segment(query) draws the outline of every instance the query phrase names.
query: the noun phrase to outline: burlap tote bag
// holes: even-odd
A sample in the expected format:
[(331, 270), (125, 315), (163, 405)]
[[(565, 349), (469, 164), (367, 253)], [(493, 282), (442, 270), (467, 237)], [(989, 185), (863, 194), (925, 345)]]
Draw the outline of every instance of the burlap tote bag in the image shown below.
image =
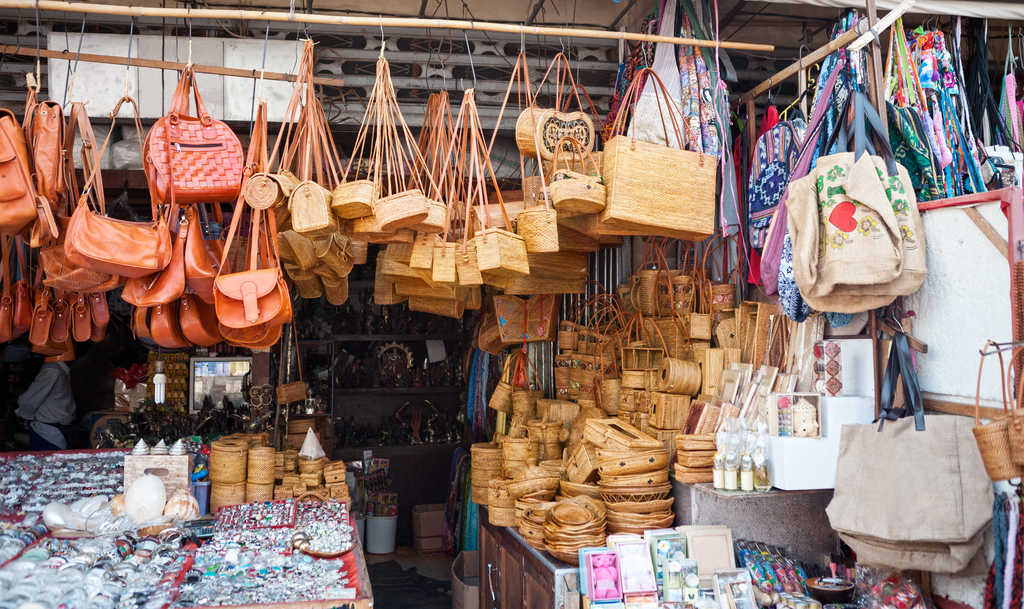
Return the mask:
[(974, 422), (968, 417), (936, 415), (927, 417), (926, 431), (915, 431), (915, 420), (909, 417), (886, 423), (880, 431), (873, 425), (844, 426), (841, 439), (834, 496), (826, 511), (831, 525), (857, 554), (859, 563), (893, 568), (952, 573), (963, 571), (982, 547), (984, 532), (991, 518), (993, 490), (971, 431)]

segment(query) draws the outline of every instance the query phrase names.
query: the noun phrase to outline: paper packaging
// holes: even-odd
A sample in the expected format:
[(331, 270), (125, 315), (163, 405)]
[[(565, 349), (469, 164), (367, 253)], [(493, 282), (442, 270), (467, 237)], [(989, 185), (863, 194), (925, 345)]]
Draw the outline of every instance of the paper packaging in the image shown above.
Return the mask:
[(318, 439), (310, 427), (307, 432), (301, 448), (299, 451), (299, 456), (315, 460), (326, 456)]
[(479, 609), (480, 594), (479, 589), (479, 555), (477, 551), (463, 551), (458, 554), (452, 564), (450, 572), (452, 585), (452, 609)]

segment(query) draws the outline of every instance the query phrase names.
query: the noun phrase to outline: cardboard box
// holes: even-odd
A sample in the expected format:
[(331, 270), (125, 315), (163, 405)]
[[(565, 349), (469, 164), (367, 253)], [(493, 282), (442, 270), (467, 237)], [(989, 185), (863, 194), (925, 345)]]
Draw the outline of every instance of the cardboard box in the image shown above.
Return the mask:
[(421, 504), (413, 507), (412, 517), (413, 519), (413, 532), (415, 538), (439, 537), (444, 535), (445, 525), (445, 504)]
[(441, 536), (434, 536), (430, 537), (414, 537), (414, 547), (418, 554), (434, 554), (444, 552), (444, 538)]
[(192, 456), (188, 454), (184, 455), (136, 455), (126, 454), (124, 464), (123, 485), (126, 492), (134, 480), (146, 474), (156, 475), (164, 483), (166, 495), (168, 499), (176, 490), (183, 489), (190, 492), (190, 477), (192, 469)]
[(479, 609), (480, 584), (479, 579), (479, 556), (477, 551), (463, 551), (458, 554), (452, 564), (450, 573), (452, 585), (452, 609)]

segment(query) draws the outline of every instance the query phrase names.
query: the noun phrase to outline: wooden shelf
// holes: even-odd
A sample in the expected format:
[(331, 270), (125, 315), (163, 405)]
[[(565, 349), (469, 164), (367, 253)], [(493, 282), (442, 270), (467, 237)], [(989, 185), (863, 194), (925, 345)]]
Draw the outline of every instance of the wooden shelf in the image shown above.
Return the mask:
[(336, 393), (345, 394), (384, 394), (389, 393), (394, 394), (409, 395), (445, 394), (458, 393), (464, 391), (465, 387), (450, 386), (448, 387), (365, 387), (347, 388), (339, 387), (335, 389)]
[(690, 487), (696, 491), (724, 499), (736, 499), (745, 500), (776, 497), (788, 495), (809, 494), (826, 492), (831, 493), (834, 489), (794, 490), (790, 491), (774, 488), (768, 491), (730, 491), (719, 489), (715, 489), (711, 483), (681, 483), (673, 479), (675, 484), (681, 484)]
[(413, 341), (438, 340), (457, 340), (460, 336), (456, 334), (443, 335), (401, 334), (349, 334), (347, 335), (336, 335), (330, 338), (324, 339), (314, 339), (298, 340), (299, 344), (312, 346), (323, 345), (334, 343), (351, 342), (370, 342)]

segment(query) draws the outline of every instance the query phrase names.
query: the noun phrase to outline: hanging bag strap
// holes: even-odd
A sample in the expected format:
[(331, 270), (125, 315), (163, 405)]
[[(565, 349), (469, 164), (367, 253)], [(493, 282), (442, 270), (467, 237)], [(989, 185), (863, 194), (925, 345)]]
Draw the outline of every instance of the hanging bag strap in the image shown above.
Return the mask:
[[(889, 356), (881, 389), (881, 408), (878, 418), (880, 432), (886, 420), (894, 421), (907, 416), (913, 416), (915, 420), (915, 429), (920, 432), (925, 430), (923, 399), (916, 371), (913, 365), (909, 344), (905, 332), (896, 332), (892, 338)], [(901, 378), (903, 384), (904, 406), (900, 408), (893, 408), (898, 383)]]

